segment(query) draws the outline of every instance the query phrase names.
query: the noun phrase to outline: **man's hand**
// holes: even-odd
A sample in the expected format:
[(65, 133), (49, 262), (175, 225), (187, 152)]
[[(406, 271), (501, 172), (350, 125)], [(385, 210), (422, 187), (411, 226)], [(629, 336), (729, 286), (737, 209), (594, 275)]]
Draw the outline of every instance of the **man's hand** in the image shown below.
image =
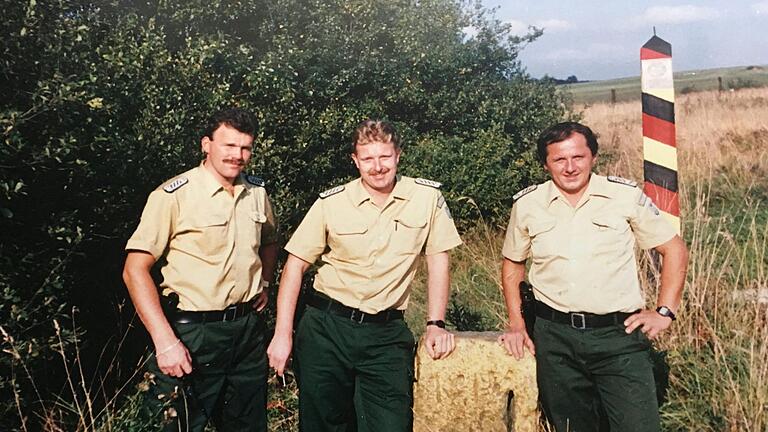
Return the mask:
[(287, 364), (291, 354), (292, 346), (292, 337), (290, 334), (286, 335), (281, 335), (275, 334), (267, 350), (267, 354), (269, 359), (269, 366), (276, 370), (277, 376), (283, 376)]
[(653, 339), (670, 326), (672, 322), (671, 318), (663, 316), (654, 310), (649, 310), (645, 309), (628, 317), (624, 322), (626, 334), (630, 334), (639, 327), (644, 334), (650, 339)]
[(535, 355), (535, 346), (528, 334), (523, 323), (522, 325), (517, 325), (511, 326), (498, 338), (498, 342), (504, 346), (509, 354), (518, 360), (522, 359), (524, 355), (524, 349), (527, 348), (532, 355)]
[(260, 312), (267, 306), (269, 293), (267, 288), (264, 288), (258, 296), (254, 302), (252, 306), (255, 311)]
[(192, 372), (192, 366), (191, 357), (187, 349), (179, 339), (175, 342), (163, 347), (156, 346), (156, 357), (158, 366), (161, 372), (172, 377), (181, 378), (185, 375)]
[(426, 327), (426, 333), (424, 337), (425, 348), (430, 357), (435, 360), (446, 358), (452, 353), (455, 347), (454, 335), (446, 330), (434, 325), (431, 325)]

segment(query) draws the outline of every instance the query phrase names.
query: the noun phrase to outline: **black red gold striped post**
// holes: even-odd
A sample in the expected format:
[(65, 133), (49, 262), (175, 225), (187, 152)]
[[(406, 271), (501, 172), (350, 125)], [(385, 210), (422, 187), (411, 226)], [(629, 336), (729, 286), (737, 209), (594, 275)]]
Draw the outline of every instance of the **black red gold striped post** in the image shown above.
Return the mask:
[(671, 45), (655, 35), (642, 46), (640, 54), (642, 69), (641, 79), (642, 91), (642, 112), (644, 168), (644, 192), (655, 204), (663, 214), (676, 228), (680, 234), (680, 214), (678, 192), (678, 170), (675, 131), (674, 92)]

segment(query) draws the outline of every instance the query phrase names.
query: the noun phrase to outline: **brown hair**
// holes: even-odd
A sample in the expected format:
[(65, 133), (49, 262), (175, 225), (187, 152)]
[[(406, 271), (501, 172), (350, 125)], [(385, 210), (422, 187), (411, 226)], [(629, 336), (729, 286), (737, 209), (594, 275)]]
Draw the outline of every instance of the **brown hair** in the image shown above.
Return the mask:
[(388, 143), (392, 143), (396, 149), (400, 149), (400, 138), (393, 124), (388, 121), (384, 120), (367, 119), (360, 123), (356, 128), (352, 136), (351, 147), (351, 152), (356, 154), (356, 149), (358, 145), (365, 145), (375, 142)]

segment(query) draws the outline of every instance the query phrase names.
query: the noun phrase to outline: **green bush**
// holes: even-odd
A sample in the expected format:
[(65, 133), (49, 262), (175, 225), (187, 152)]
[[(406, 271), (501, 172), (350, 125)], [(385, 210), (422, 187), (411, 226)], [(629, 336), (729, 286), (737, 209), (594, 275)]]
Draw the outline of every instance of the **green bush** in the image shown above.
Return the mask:
[[(62, 382), (60, 353), (72, 360), (77, 326), (62, 326), (59, 340), (52, 321), (66, 322), (74, 306), (87, 339), (79, 348), (85, 375), (106, 389), (103, 381), (124, 379), (121, 370), (133, 368), (143, 339), (129, 337), (121, 365), (104, 364), (100, 359), (116, 347), (113, 336), (128, 331), (130, 314), (120, 276), (124, 243), (136, 224), (147, 194), (162, 181), (200, 162), (199, 125), (214, 110), (234, 104), (253, 110), (260, 123), (251, 171), (265, 178), (286, 234), (297, 224), (318, 192), (356, 174), (346, 150), (353, 125), (369, 116), (383, 116), (397, 123), (406, 141), (403, 172), (445, 182), (445, 194), (460, 225), (478, 216), (502, 219), (516, 190), (542, 176), (529, 151), (531, 140), (542, 127), (564, 116), (567, 108), (552, 86), (529, 79), (516, 58), (522, 43), (535, 40), (539, 31), (520, 39), (480, 7), (462, 9), (462, 2), (447, 0), (406, 1), (346, 0), (162, 1), (0, 0), (4, 18), (0, 23), (1, 49), (0, 156), (0, 324), (6, 333), (4, 349), (14, 352), (0, 357), (0, 391), (3, 395), (0, 430), (46, 421), (38, 416), (55, 401)], [(63, 413), (59, 423), (74, 430), (78, 421)], [(469, 38), (461, 30), (472, 24), (478, 31)]]

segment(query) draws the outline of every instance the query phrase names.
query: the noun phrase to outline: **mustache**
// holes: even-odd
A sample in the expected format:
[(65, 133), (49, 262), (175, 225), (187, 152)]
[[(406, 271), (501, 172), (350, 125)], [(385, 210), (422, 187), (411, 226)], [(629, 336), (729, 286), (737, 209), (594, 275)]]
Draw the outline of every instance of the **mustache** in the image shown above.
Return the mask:
[(240, 166), (243, 166), (245, 163), (246, 162), (242, 159), (233, 159), (229, 158), (231, 159), (224, 159), (223, 162), (225, 163), (229, 163), (236, 164)]

